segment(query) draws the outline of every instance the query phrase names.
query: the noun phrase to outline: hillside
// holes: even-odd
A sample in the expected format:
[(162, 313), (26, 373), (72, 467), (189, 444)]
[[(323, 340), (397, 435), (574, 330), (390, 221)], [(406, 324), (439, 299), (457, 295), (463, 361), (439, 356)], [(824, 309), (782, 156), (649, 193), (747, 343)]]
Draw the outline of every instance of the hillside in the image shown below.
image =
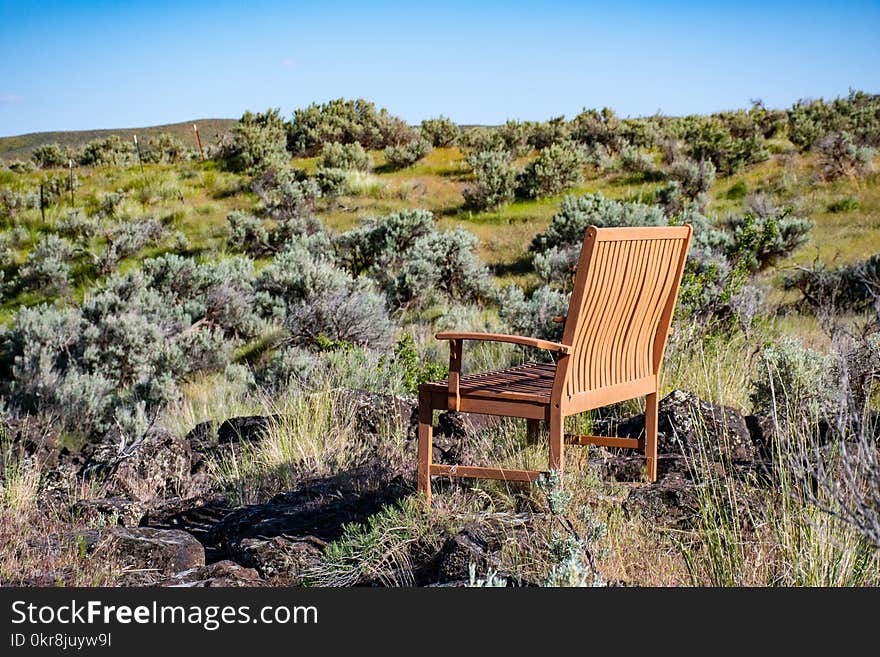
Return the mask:
[(192, 124), (198, 124), (204, 147), (215, 142), (218, 136), (230, 128), (236, 121), (232, 119), (197, 119), (192, 121), (145, 127), (105, 129), (74, 131), (61, 131), (39, 132), (7, 137), (0, 137), (0, 160), (28, 159), (35, 148), (47, 144), (56, 143), (62, 146), (79, 147), (95, 139), (115, 135), (128, 140), (134, 134), (146, 138), (163, 133), (170, 133), (185, 143), (195, 148)]
[[(314, 586), (433, 585), (865, 585), (880, 585), (880, 449), (880, 229), (880, 98), (853, 92), (848, 98), (773, 111), (762, 107), (709, 116), (618, 119), (610, 110), (587, 110), (573, 119), (466, 129), (438, 118), (415, 128), (361, 100), (309, 107), (288, 123), (279, 111), (248, 115), (207, 161), (158, 148), (141, 167), (126, 144), (93, 145), (73, 171), (18, 163), (0, 169), (0, 584), (69, 585), (217, 584)], [(695, 228), (660, 378), (658, 479), (650, 476), (642, 449), (566, 446), (564, 473), (531, 483), (435, 478), (432, 508), (415, 491), (419, 384), (447, 377), (450, 347), (434, 337), (440, 331), (508, 333), (564, 342), (563, 328), (586, 227), (666, 226), (685, 222)], [(437, 415), (433, 456), (438, 465), (547, 470), (549, 425), (535, 433), (524, 421), (444, 412)], [(645, 434), (644, 401), (633, 399), (565, 419), (566, 433), (636, 439)], [(468, 342), (461, 359), (464, 375), (552, 360), (551, 353), (503, 344)], [(161, 541), (168, 553), (144, 549)]]

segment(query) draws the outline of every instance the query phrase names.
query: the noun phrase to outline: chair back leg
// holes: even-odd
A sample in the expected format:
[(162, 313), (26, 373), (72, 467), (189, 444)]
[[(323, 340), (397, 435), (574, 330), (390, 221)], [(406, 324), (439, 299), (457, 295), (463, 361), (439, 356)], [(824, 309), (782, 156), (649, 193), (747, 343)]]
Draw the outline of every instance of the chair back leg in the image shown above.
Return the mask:
[(657, 480), (657, 451), (658, 429), (658, 394), (655, 392), (646, 396), (645, 429), (646, 476), (648, 481), (652, 483)]

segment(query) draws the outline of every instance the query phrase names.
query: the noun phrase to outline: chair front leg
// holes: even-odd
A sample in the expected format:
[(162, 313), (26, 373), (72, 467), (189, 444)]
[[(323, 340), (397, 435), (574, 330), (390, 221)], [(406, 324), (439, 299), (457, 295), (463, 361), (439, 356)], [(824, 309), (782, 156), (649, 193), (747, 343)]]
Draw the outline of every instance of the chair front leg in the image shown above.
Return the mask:
[(433, 412), (430, 393), (420, 391), (419, 395), (418, 418), (418, 453), (417, 486), (418, 491), (424, 494), (427, 504), (431, 505), (431, 477), (432, 453)]

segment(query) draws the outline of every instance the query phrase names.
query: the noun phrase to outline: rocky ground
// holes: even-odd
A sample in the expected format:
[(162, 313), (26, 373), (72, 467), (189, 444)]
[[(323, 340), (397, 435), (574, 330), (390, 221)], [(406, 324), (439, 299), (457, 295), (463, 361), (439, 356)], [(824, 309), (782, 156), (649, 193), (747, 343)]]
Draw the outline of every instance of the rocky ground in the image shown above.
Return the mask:
[[(106, 555), (124, 566), (119, 585), (202, 586), (297, 585), (322, 558), (325, 546), (341, 536), (346, 523), (363, 522), (382, 508), (414, 493), (413, 471), (378, 458), (356, 470), (307, 481), (260, 504), (237, 506), (213, 487), (207, 464), (220, 453), (233, 454), (245, 444), (261, 441), (276, 417), (233, 417), (217, 425), (202, 422), (182, 438), (156, 427), (133, 445), (105, 443), (74, 454), (60, 447), (56, 430), (30, 421), (14, 422), (7, 428), (16, 456), (37, 462), (45, 474), (41, 503), (65, 507), (71, 527), (67, 533), (45, 537), (46, 549), (71, 541), (87, 554)], [(674, 391), (661, 401), (659, 479), (653, 484), (640, 483), (643, 458), (635, 453), (591, 448), (590, 464), (605, 481), (631, 482), (622, 503), (624, 513), (641, 515), (665, 526), (687, 526), (697, 507), (694, 463), (684, 456), (698, 447), (696, 427), (701, 425), (714, 438), (710, 452), (703, 455), (709, 468), (722, 461), (745, 473), (760, 474), (767, 469), (771, 418), (743, 415), (734, 409), (716, 406), (684, 391)], [(496, 565), (505, 533), (529, 530), (530, 514), (499, 513), (465, 525), (414, 566), (417, 585), (456, 585), (467, 581), (471, 563), (482, 573)], [(366, 436), (392, 419), (410, 427), (408, 448), (415, 454), (415, 400), (351, 391), (358, 427)], [(456, 462), (467, 451), (468, 439), (496, 421), (492, 417), (444, 414), (440, 417), (435, 450), (437, 462)], [(596, 432), (637, 437), (643, 430), (642, 416), (623, 419), (605, 418)], [(52, 585), (65, 580), (62, 572), (23, 573), (15, 584)], [(72, 482), (84, 479), (98, 482), (99, 496), (71, 499)]]

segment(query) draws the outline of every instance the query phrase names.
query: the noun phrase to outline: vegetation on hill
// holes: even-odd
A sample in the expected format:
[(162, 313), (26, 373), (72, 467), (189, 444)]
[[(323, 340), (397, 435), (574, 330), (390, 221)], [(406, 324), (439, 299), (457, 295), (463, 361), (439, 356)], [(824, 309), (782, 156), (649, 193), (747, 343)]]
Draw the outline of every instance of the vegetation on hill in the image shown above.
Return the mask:
[[(440, 116), (415, 127), (361, 99), (310, 105), (287, 118), (278, 110), (244, 114), (198, 157), (188, 134), (139, 132), (141, 152), (114, 134), (26, 142), (0, 172), (0, 511), (4, 527), (101, 526), (109, 517), (70, 514), (118, 494), (120, 466), (151, 445), (186, 445), (186, 474), (125, 475), (125, 499), (144, 510), (193, 493), (223, 495), (224, 504), (264, 505), (279, 492), (309, 490), (330, 479), (360, 501), (372, 489), (385, 504), (328, 537), (309, 565), (279, 582), (320, 584), (427, 583), (439, 558), (464, 532), (489, 532), (500, 545), (488, 561), (474, 554), (470, 583), (594, 584), (613, 580), (650, 584), (876, 584), (878, 580), (877, 419), (880, 331), (878, 307), (880, 97), (855, 91), (845, 98), (798, 103), (786, 111), (754, 106), (710, 116), (619, 118), (610, 109), (585, 110), (574, 118), (463, 128)], [(431, 337), (438, 329), (497, 330), (558, 339), (585, 227), (684, 224), (695, 230), (663, 378), (664, 391), (685, 390), (669, 400), (668, 417), (700, 416), (685, 440), (671, 429), (660, 483), (642, 486), (636, 461), (606, 450), (581, 450), (561, 481), (551, 476), (539, 489), (495, 482), (440, 483), (434, 515), (411, 501), (382, 498), (410, 481), (415, 460), (406, 420), (390, 421), (421, 382), (444, 377), (448, 348)], [(442, 459), (543, 469), (545, 455), (514, 421), (466, 431), (449, 418)], [(0, 581), (20, 581), (25, 569), (48, 569), (70, 584), (116, 581), (113, 559), (91, 581), (75, 548), (46, 565), (38, 548), (12, 555), (1, 541)], [(466, 348), (464, 370), (497, 368), (547, 356), (507, 344)], [(264, 432), (246, 442), (219, 437), (220, 422), (238, 416), (264, 417)], [(631, 403), (573, 421), (572, 431), (631, 421), (639, 406)], [(223, 533), (222, 548), (244, 565), (258, 559)], [(728, 421), (741, 427), (747, 454), (726, 447)], [(365, 420), (361, 394), (382, 412)], [(57, 448), (51, 463), (38, 455), (49, 441)], [(132, 522), (118, 508), (110, 521)], [(672, 408), (683, 394), (689, 411)]]

